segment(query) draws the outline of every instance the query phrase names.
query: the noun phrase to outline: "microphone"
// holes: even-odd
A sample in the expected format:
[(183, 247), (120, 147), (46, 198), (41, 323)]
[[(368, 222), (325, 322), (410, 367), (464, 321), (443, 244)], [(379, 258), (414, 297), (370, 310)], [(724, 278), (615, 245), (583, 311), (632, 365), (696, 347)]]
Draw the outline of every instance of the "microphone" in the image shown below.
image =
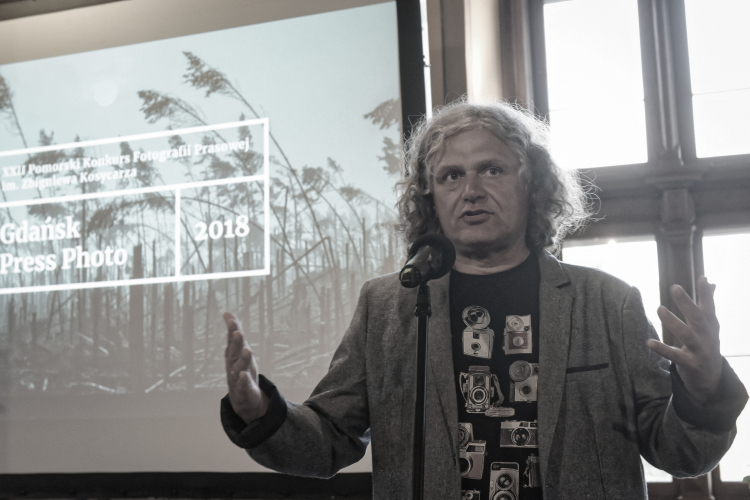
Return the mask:
[(455, 249), (451, 241), (442, 234), (434, 233), (428, 233), (418, 238), (410, 247), (407, 261), (399, 276), (402, 287), (411, 288), (426, 284), (430, 280), (439, 278), (448, 273), (453, 266), (456, 256)]

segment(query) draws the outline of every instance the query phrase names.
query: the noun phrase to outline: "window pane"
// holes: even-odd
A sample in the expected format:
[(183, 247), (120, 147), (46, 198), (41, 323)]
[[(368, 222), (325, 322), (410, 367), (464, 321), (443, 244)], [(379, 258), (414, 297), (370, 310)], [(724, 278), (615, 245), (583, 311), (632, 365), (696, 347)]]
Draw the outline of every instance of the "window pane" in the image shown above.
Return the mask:
[(567, 168), (586, 168), (647, 162), (644, 106), (637, 4), (637, 0), (568, 0), (545, 4), (544, 10), (548, 87), (553, 150), (558, 161)]
[(711, 283), (716, 283), (715, 299), (717, 313), (721, 326), (721, 349), (723, 355), (750, 355), (750, 338), (747, 334), (747, 320), (746, 313), (748, 306), (747, 284), (750, 280), (750, 265), (747, 260), (747, 249), (750, 244), (750, 233), (738, 234), (708, 234), (703, 237), (704, 266), (706, 275)]
[[(737, 234), (709, 234), (703, 236), (703, 247), (705, 272), (710, 282), (717, 284), (715, 295), (716, 308), (721, 327), (721, 350), (745, 385), (750, 388), (750, 341), (747, 337), (746, 311), (748, 306), (747, 284), (750, 279), (750, 268), (746, 256), (746, 250), (750, 244), (750, 232)], [(750, 412), (746, 409), (738, 420), (738, 434), (732, 447), (721, 462), (721, 476), (723, 481), (741, 481), (744, 476), (750, 475)]]
[(746, 0), (685, 0), (691, 78), (694, 111), (697, 157), (704, 157), (750, 153), (750, 125), (744, 117), (750, 110), (750, 65), (745, 64), (750, 47), (750, 32), (747, 28), (747, 23), (750, 18), (750, 3)]
[[(582, 242), (575, 241), (564, 244), (563, 260), (568, 263), (597, 268), (615, 276), (637, 287), (642, 295), (647, 316), (660, 333), (660, 323), (656, 314), (656, 310), (660, 302), (659, 295), (659, 279), (656, 243), (652, 240), (644, 241), (632, 241), (600, 240), (596, 239)], [(642, 460), (646, 482), (672, 482), (672, 476), (652, 466), (644, 460)]]
[(750, 113), (750, 89), (705, 94), (693, 96), (693, 104), (696, 140), (697, 157), (709, 157), (750, 153), (750, 124), (746, 118)]
[(613, 275), (638, 288), (642, 296), (646, 315), (659, 333), (661, 332), (661, 323), (656, 313), (660, 301), (658, 261), (656, 244), (655, 240), (637, 240), (595, 239), (591, 240), (566, 242), (563, 252), (563, 260), (568, 263), (596, 268)]

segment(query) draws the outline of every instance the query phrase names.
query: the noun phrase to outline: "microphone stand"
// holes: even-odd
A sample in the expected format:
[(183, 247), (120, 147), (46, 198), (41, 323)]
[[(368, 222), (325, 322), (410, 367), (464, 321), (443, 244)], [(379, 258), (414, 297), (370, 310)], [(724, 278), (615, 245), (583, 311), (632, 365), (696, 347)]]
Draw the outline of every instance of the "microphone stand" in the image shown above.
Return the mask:
[(417, 349), (417, 378), (414, 433), (413, 464), (413, 500), (424, 500), (424, 463), (425, 441), (426, 388), (427, 376), (427, 341), (428, 319), (431, 314), (430, 294), (429, 287), (425, 284), (419, 285), (415, 314), (418, 318)]
[(413, 449), (413, 493), (412, 500), (424, 500), (424, 472), (427, 368), (427, 343), (428, 319), (431, 314), (430, 295), (429, 288), (426, 284), (429, 280), (440, 278), (449, 272), (455, 262), (456, 254), (453, 244), (446, 236), (436, 233), (428, 233), (422, 235), (413, 242), (409, 250), (407, 262), (398, 277), (403, 287), (410, 288), (419, 287), (415, 312), (418, 319), (417, 346), (417, 361), (415, 415)]

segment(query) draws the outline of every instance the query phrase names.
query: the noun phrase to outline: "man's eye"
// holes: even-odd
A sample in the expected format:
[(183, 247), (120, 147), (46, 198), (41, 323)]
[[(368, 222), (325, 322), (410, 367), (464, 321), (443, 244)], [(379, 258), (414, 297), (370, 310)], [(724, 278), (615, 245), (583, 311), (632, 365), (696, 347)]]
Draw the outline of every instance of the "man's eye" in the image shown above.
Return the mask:
[(491, 175), (499, 175), (501, 172), (499, 168), (495, 167), (492, 167), (488, 169), (488, 173)]
[(454, 181), (459, 179), (459, 175), (455, 172), (450, 172), (452, 173), (448, 173), (446, 177), (446, 180), (449, 180)]

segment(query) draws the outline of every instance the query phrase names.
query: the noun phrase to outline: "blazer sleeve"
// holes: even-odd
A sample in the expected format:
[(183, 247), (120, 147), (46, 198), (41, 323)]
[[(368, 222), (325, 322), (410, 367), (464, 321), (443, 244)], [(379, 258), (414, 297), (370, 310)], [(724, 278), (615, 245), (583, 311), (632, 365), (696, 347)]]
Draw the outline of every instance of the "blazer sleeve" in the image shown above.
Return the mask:
[(648, 338), (659, 339), (654, 328), (646, 318), (639, 291), (635, 288), (631, 288), (625, 300), (622, 313), (622, 326), (624, 349), (633, 389), (634, 404), (640, 453), (650, 464), (677, 477), (692, 477), (712, 471), (730, 447), (736, 435), (736, 419), (747, 401), (747, 392), (735, 373), (725, 361), (720, 390), (714, 400), (706, 406), (697, 403), (687, 394), (677, 373), (670, 374), (670, 362), (652, 351), (645, 345)]
[(267, 431), (258, 445), (247, 449), (247, 453), (258, 463), (275, 471), (293, 475), (326, 478), (333, 476), (341, 469), (360, 460), (364, 455), (370, 441), (369, 414), (366, 381), (367, 362), (366, 355), (368, 300), (368, 283), (364, 283), (352, 321), (334, 355), (328, 372), (314, 390), (309, 399), (301, 404), (286, 402), (286, 415), (281, 425), (271, 433)]

